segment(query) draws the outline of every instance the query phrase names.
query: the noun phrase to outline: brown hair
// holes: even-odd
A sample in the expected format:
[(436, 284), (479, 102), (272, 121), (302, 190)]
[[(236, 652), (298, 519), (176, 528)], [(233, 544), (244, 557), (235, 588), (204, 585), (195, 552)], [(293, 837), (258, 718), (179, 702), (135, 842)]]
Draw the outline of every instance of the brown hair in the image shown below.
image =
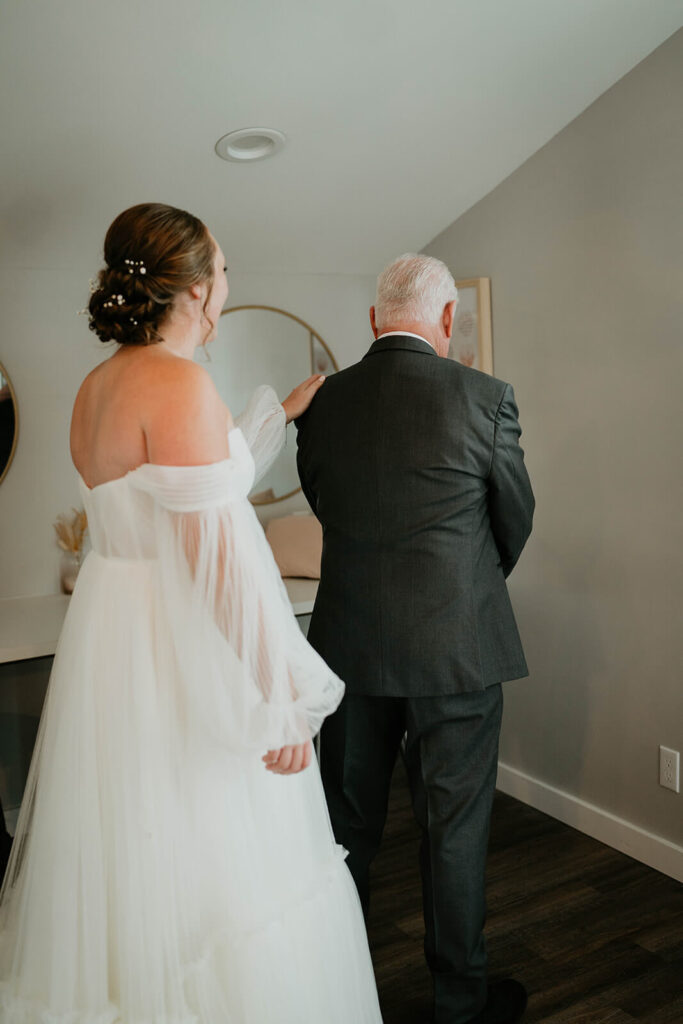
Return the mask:
[(199, 283), (206, 283), (210, 292), (213, 284), (215, 247), (207, 228), (200, 220), (189, 213), (164, 204), (147, 203), (134, 206), (118, 215), (107, 231), (104, 246), (105, 267), (98, 273), (97, 285), (89, 300), (89, 327), (101, 340), (141, 346), (155, 344), (162, 340), (159, 329), (170, 310), (176, 295)]

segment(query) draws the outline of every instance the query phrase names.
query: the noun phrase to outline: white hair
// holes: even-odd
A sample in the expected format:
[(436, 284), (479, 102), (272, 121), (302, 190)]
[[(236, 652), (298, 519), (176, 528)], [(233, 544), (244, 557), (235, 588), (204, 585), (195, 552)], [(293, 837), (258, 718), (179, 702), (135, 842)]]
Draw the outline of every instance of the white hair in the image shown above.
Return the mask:
[(439, 322), (446, 304), (457, 300), (458, 294), (453, 278), (447, 266), (436, 258), (418, 254), (408, 253), (399, 257), (386, 267), (378, 277), (375, 304), (375, 316), (378, 327), (389, 327), (398, 320), (435, 324)]

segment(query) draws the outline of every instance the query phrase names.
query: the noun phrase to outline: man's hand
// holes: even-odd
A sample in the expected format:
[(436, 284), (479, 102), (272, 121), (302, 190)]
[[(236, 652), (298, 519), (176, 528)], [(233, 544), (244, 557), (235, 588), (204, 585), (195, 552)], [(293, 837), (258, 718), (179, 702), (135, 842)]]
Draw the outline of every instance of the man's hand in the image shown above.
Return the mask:
[(300, 384), (281, 402), (286, 414), (286, 422), (288, 423), (302, 415), (308, 408), (314, 396), (325, 381), (325, 376), (315, 375), (308, 378)]
[(267, 770), (277, 774), (288, 775), (300, 772), (310, 765), (312, 757), (312, 744), (310, 740), (302, 744), (285, 746), (277, 750), (270, 750), (262, 758)]

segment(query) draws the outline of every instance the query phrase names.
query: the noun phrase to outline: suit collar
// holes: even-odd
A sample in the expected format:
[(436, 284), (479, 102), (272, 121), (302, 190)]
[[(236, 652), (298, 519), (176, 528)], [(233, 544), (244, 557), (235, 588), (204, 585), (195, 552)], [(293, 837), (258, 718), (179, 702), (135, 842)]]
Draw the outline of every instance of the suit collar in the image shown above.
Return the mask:
[(419, 339), (415, 335), (396, 333), (381, 338), (373, 343), (364, 358), (388, 350), (410, 351), (429, 356), (429, 355), (438, 357), (436, 352), (426, 340)]

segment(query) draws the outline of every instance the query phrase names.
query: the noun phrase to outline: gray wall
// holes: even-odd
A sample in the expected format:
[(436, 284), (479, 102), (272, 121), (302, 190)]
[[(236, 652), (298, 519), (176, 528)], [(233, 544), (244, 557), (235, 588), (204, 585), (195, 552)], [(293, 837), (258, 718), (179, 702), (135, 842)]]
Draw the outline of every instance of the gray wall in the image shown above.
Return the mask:
[(535, 532), (510, 584), (531, 670), (529, 679), (509, 684), (500, 759), (515, 769), (680, 845), (683, 841), (683, 798), (658, 786), (658, 745), (663, 744), (683, 752), (683, 485), (681, 412), (683, 392), (683, 30), (675, 35), (611, 89), (504, 182), (429, 244), (426, 251), (445, 260), (457, 277), (491, 276), (495, 374), (513, 383), (518, 400), (528, 464), (537, 497)]

